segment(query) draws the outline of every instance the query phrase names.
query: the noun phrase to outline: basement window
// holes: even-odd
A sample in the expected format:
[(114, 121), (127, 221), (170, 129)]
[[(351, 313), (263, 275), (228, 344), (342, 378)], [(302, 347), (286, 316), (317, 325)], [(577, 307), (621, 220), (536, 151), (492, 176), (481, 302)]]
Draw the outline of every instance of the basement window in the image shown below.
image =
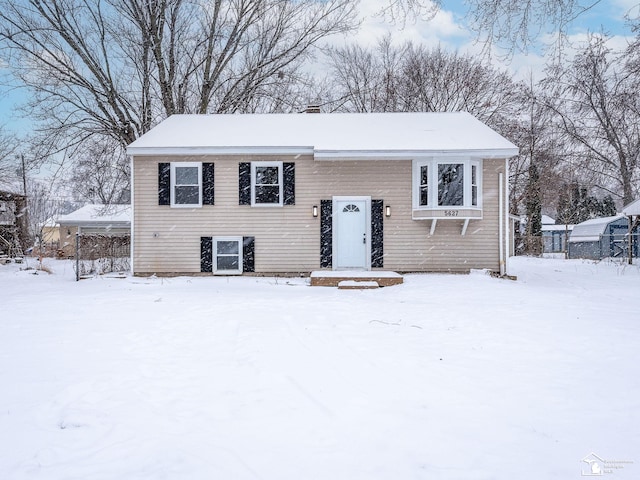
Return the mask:
[(234, 274), (242, 274), (243, 258), (243, 241), (242, 237), (213, 237), (213, 273), (225, 275)]

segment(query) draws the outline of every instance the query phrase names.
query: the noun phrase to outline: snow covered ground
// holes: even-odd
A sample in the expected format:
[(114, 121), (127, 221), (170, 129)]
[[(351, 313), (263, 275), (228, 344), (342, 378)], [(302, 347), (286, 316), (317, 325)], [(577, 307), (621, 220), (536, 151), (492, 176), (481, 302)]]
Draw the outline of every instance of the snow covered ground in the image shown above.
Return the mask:
[(403, 286), (359, 291), (307, 286), (308, 279), (233, 278), (94, 278), (76, 283), (70, 262), (50, 260), (51, 274), (22, 269), (25, 265), (0, 265), (0, 479), (119, 479), (305, 479), (578, 479), (603, 459), (602, 472), (611, 479), (640, 479), (640, 267), (604, 262), (514, 258), (511, 267), (518, 281), (501, 280), (482, 275), (407, 275)]

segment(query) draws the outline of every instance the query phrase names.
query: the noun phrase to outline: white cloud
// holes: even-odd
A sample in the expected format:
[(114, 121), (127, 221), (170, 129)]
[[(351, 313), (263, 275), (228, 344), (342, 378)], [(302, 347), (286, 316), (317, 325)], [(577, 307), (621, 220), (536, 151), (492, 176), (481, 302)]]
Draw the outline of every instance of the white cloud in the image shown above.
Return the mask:
[(616, 6), (621, 10), (623, 14), (628, 14), (632, 16), (638, 16), (640, 12), (640, 6), (637, 0), (613, 0), (612, 2), (614, 6)]
[(452, 12), (444, 10), (439, 10), (432, 20), (419, 19), (393, 23), (379, 15), (380, 11), (386, 6), (389, 0), (369, 0), (361, 3), (361, 16), (363, 20), (359, 30), (353, 35), (340, 39), (334, 39), (332, 44), (336, 45), (340, 43), (357, 43), (363, 46), (374, 46), (385, 35), (390, 34), (394, 43), (399, 44), (409, 41), (419, 44), (430, 46), (441, 44), (455, 47), (455, 45), (469, 37), (469, 33), (456, 21)]

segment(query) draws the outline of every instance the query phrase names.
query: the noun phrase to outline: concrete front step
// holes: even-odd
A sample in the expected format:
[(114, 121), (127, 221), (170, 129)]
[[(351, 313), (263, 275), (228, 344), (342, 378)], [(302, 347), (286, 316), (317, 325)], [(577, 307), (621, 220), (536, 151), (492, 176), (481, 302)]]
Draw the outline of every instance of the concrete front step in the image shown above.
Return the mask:
[(383, 271), (315, 271), (310, 274), (311, 286), (330, 286), (334, 287), (339, 286), (340, 282), (376, 282), (379, 287), (398, 285), (403, 283), (403, 276), (395, 272)]
[(338, 283), (338, 289), (376, 289), (381, 286), (375, 281), (367, 281), (347, 280), (343, 280)]

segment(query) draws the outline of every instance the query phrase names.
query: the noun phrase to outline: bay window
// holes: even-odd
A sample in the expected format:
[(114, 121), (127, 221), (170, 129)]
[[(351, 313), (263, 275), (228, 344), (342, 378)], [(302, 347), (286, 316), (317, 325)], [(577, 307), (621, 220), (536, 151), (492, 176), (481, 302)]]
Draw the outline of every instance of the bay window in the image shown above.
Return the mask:
[(430, 159), (413, 160), (413, 202), (414, 218), (455, 217), (472, 218), (481, 216), (481, 176), (480, 161), (467, 158), (434, 158)]
[(464, 206), (464, 164), (460, 163), (438, 163), (437, 179), (438, 185), (438, 206)]

